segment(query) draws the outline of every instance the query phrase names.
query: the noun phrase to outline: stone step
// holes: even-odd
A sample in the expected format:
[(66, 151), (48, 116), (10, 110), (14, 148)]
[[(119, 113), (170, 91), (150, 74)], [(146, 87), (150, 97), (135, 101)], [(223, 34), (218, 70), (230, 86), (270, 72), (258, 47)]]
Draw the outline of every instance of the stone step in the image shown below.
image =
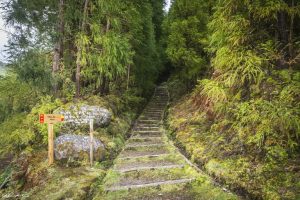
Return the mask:
[(160, 122), (154, 122), (148, 121), (144, 121), (142, 122), (138, 122), (138, 124), (136, 125), (147, 127), (160, 127)]
[(145, 111), (156, 112), (164, 112), (165, 108), (166, 107), (160, 108), (147, 107), (144, 109), (144, 113)]
[(135, 126), (133, 129), (133, 131), (138, 130), (152, 130), (157, 131), (161, 129), (161, 127), (157, 126), (152, 126), (154, 127), (148, 126)]
[(132, 130), (155, 130), (153, 131), (157, 130), (156, 131), (160, 129), (160, 127), (159, 126), (155, 127), (137, 127), (137, 126)]
[(144, 147), (162, 147), (167, 146), (163, 143), (134, 143), (132, 144), (130, 143), (126, 145), (125, 149), (129, 148)]
[(168, 153), (159, 153), (157, 154), (150, 154), (146, 155), (132, 156), (128, 156), (120, 157), (117, 159), (126, 160), (130, 159), (145, 158), (149, 158), (158, 157), (171, 155)]
[(160, 109), (165, 108), (166, 104), (167, 103), (160, 103), (150, 102), (147, 106), (147, 107), (156, 108), (162, 108)]
[(116, 169), (116, 171), (123, 173), (135, 171), (149, 170), (162, 169), (169, 169), (178, 168), (182, 168), (185, 166), (181, 164), (182, 165), (176, 164), (164, 164), (166, 165), (148, 166), (139, 166), (128, 168), (124, 168)]
[[(167, 106), (153, 106), (155, 105), (151, 106), (151, 110), (153, 111), (153, 110), (162, 112), (165, 111), (165, 107)], [(147, 108), (146, 108), (147, 110), (149, 109)]]
[(160, 120), (154, 119), (156, 120), (150, 119), (146, 119), (142, 120), (144, 119), (139, 119), (139, 121), (144, 122), (157, 122), (158, 123), (162, 120)]
[(159, 116), (162, 118), (163, 114), (164, 115), (163, 111), (161, 114), (158, 114), (145, 112), (140, 115), (142, 116), (146, 116), (144, 115), (149, 116), (156, 116), (154, 117)]
[(143, 112), (145, 113), (140, 114), (142, 115), (155, 116), (162, 116), (163, 114), (163, 112), (157, 113)]
[(129, 139), (136, 139), (134, 140), (141, 139), (139, 140), (144, 139), (149, 139), (158, 140), (162, 140), (163, 137), (162, 136), (158, 136), (152, 135), (153, 136), (149, 135), (134, 135)]
[(148, 133), (144, 132), (146, 133), (135, 133), (131, 136), (134, 137), (162, 137), (163, 135), (164, 134), (157, 132), (159, 133)]
[(163, 111), (156, 111), (158, 112), (151, 111), (153, 112), (149, 111), (145, 111), (141, 114), (144, 115), (150, 115), (161, 116), (163, 113)]
[(162, 132), (158, 130), (159, 131), (153, 130), (140, 130), (132, 132), (134, 133), (138, 133), (136, 134), (141, 133), (150, 133), (148, 134), (155, 133), (162, 133)]
[(133, 148), (129, 148), (125, 149), (121, 152), (120, 157), (135, 156), (144, 156), (160, 154), (164, 154), (169, 152), (170, 151), (166, 148), (147, 147), (143, 147), (139, 148), (131, 147)]
[(154, 107), (146, 106), (148, 107), (145, 107), (144, 111), (148, 111), (159, 112), (164, 112), (165, 108), (165, 107), (162, 106), (158, 108)]
[(130, 137), (128, 141), (130, 144), (130, 142), (134, 143), (132, 142), (160, 142), (162, 141), (162, 137), (131, 137), (131, 139)]
[(142, 113), (141, 116), (151, 116), (158, 117), (162, 117), (163, 113), (153, 113), (145, 112), (147, 113)]
[(161, 125), (159, 124), (163, 121), (159, 120), (149, 120), (151, 121), (147, 120), (145, 120), (141, 119), (143, 120), (138, 120), (137, 124), (138, 122), (138, 124), (146, 126), (150, 125), (154, 126), (152, 125)]
[(120, 186), (115, 186), (107, 188), (104, 189), (107, 191), (114, 191), (125, 190), (137, 188), (149, 187), (153, 187), (163, 185), (169, 184), (168, 185), (172, 184), (176, 184), (189, 183), (193, 181), (193, 179), (189, 178), (191, 179), (184, 179), (170, 180), (154, 182), (151, 183), (139, 184), (126, 185)]
[(145, 112), (141, 114), (143, 115), (149, 115), (158, 116), (162, 116), (163, 112), (162, 111), (160, 112)]
[(165, 111), (166, 105), (155, 105), (151, 106), (152, 108), (160, 111)]
[(139, 120), (155, 120), (160, 121), (162, 119), (159, 115), (159, 117), (147, 116), (141, 116), (140, 115)]
[(147, 107), (152, 106), (163, 106), (167, 105), (167, 102), (159, 101), (152, 101), (148, 103), (147, 106)]

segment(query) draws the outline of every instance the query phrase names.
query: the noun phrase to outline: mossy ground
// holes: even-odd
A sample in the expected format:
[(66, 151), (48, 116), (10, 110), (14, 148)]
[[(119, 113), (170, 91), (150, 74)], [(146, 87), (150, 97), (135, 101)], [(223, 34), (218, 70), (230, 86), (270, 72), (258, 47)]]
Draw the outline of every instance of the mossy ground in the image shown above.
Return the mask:
[[(186, 96), (173, 103), (169, 110), (167, 121), (167, 126), (169, 127), (168, 134), (175, 142), (191, 159), (217, 180), (222, 183), (229, 186), (232, 190), (237, 191), (247, 196), (251, 199), (255, 198), (262, 199), (268, 199), (272, 200), (287, 199), (293, 200), (300, 199), (300, 174), (299, 167), (300, 159), (291, 158), (286, 162), (276, 161), (276, 157), (271, 161), (244, 151), (241, 147), (238, 142), (231, 138), (230, 135), (222, 136), (222, 134), (211, 134), (209, 130), (214, 128), (209, 116), (201, 110), (195, 108), (189, 96)], [(224, 122), (224, 130), (227, 127)]]
[[(203, 174), (200, 174), (190, 167), (186, 167), (183, 169), (161, 170), (157, 172), (150, 171), (142, 176), (144, 176), (145, 180), (155, 179), (156, 181), (158, 177), (164, 178), (162, 177), (168, 173), (169, 179), (181, 177), (185, 176), (187, 178), (195, 178), (191, 183), (181, 184), (163, 185), (154, 187), (140, 188), (136, 189), (126, 190), (107, 192), (104, 191), (104, 185), (98, 186), (99, 192), (94, 196), (94, 200), (136, 200), (177, 200), (235, 200), (240, 198), (233, 194), (232, 193), (224, 192), (222, 188), (214, 185), (209, 177)], [(108, 175), (111, 184), (118, 182), (122, 176), (111, 171)], [(135, 176), (139, 175), (135, 172)]]
[[(62, 199), (89, 199), (93, 194), (93, 186), (99, 184), (106, 173), (106, 169), (112, 164), (114, 158), (118, 154), (125, 144), (128, 132), (135, 117), (143, 103), (140, 99), (136, 102), (129, 100), (120, 99), (119, 97), (110, 95), (111, 96), (103, 98), (94, 96), (82, 101), (82, 103), (101, 106), (108, 108), (113, 114), (111, 122), (107, 127), (101, 128), (97, 128), (94, 136), (101, 141), (105, 146), (106, 152), (104, 160), (100, 162), (95, 162), (93, 168), (89, 167), (88, 159), (81, 161), (74, 167), (67, 167), (56, 162), (53, 166), (49, 167), (47, 163), (47, 145), (36, 145), (32, 148), (28, 148), (23, 152), (25, 161), (19, 159), (21, 155), (16, 156), (13, 163), (7, 168), (1, 176), (1, 181), (7, 177), (12, 177), (6, 188), (0, 191), (0, 199), (45, 199), (49, 200)], [(88, 134), (88, 128), (79, 129), (77, 134)], [(41, 113), (46, 112), (42, 104), (39, 109), (33, 112)], [(59, 126), (54, 130), (59, 134)], [(73, 103), (66, 103), (66, 108)]]

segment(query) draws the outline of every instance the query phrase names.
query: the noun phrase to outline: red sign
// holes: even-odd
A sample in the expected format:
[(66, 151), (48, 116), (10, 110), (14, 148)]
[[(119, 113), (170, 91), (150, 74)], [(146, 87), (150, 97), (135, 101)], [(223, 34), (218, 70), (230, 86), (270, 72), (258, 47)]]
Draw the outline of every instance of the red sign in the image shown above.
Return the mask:
[(44, 115), (45, 114), (40, 114), (39, 119), (40, 123), (44, 123), (44, 118), (45, 120)]

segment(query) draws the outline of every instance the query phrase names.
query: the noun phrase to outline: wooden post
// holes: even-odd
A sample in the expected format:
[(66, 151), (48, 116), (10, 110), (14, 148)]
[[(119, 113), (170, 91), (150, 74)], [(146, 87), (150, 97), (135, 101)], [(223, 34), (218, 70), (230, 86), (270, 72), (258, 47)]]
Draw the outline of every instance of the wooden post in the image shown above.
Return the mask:
[(48, 161), (49, 165), (52, 165), (54, 162), (54, 124), (56, 123), (60, 123), (64, 121), (64, 116), (59, 114), (40, 114), (39, 116), (39, 120), (41, 124), (47, 123), (48, 125)]
[(92, 119), (90, 119), (90, 164), (92, 168), (93, 164), (93, 150), (94, 152), (93, 145), (93, 139), (94, 141), (93, 135), (94, 129), (93, 124), (94, 126), (94, 120)]
[(52, 165), (54, 162), (54, 125), (51, 123), (49, 123), (48, 126), (48, 159), (49, 165)]

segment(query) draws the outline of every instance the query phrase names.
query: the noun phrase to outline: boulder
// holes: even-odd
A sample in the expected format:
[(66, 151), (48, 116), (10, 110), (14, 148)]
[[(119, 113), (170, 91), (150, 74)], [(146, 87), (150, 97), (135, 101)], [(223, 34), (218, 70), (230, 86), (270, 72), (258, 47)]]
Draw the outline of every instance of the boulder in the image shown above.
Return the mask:
[(69, 128), (72, 132), (72, 130), (76, 130), (81, 127), (89, 125), (91, 119), (93, 119), (95, 128), (96, 127), (103, 127), (108, 126), (111, 120), (112, 115), (111, 114), (107, 109), (97, 106), (79, 105), (73, 105), (66, 109), (62, 109), (62, 108), (55, 111), (55, 114), (59, 114), (64, 115), (64, 122), (65, 120), (64, 127), (65, 127)]
[[(90, 144), (90, 137), (88, 136), (65, 134), (67, 135), (62, 135), (56, 138), (55, 141), (54, 154), (55, 152), (55, 158), (57, 161), (61, 161), (64, 163), (68, 164), (77, 163), (77, 162), (89, 160)], [(105, 155), (105, 148), (101, 141), (98, 141), (100, 140), (94, 138), (93, 146), (94, 150), (94, 159), (95, 161), (99, 161), (103, 159)]]

